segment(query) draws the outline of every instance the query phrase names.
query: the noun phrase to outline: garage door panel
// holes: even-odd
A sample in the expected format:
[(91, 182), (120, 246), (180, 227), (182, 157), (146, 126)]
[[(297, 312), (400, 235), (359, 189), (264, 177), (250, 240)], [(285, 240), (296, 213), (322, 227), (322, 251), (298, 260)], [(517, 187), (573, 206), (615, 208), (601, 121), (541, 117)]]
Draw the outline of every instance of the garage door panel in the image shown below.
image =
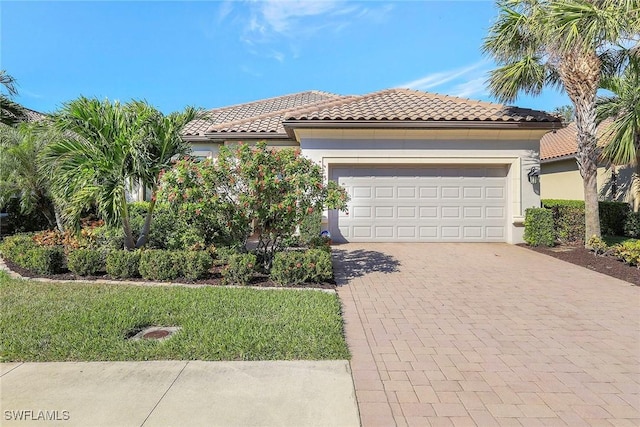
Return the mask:
[(331, 177), (347, 188), (351, 198), (348, 214), (332, 214), (330, 220), (332, 233), (337, 232), (336, 240), (361, 241), (504, 241), (506, 237), (506, 170), (505, 166), (399, 167), (361, 166), (331, 168)]

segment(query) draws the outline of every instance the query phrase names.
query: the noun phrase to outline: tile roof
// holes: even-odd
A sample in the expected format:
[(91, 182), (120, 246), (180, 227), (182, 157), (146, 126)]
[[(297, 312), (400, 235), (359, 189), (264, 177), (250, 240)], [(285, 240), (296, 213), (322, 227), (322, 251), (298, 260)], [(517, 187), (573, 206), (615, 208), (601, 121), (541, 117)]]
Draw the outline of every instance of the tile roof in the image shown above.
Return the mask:
[(285, 113), (292, 109), (336, 99), (343, 96), (321, 91), (308, 91), (231, 106), (219, 108), (206, 111), (206, 119), (194, 120), (185, 127), (184, 135), (203, 135), (210, 132), (271, 132), (285, 134), (282, 124), (282, 118), (279, 113)]
[[(540, 161), (547, 161), (574, 156), (577, 152), (577, 128), (575, 122), (570, 122), (567, 127), (545, 134), (540, 141)], [(597, 135), (600, 140), (609, 126), (611, 122), (607, 120), (597, 127)]]
[(561, 126), (560, 119), (545, 112), (406, 89), (389, 89), (362, 96), (345, 96), (317, 91), (311, 91), (277, 97), (208, 111), (207, 118), (191, 122), (185, 129), (184, 136), (211, 136), (215, 134), (223, 134), (227, 137), (240, 134), (244, 137), (256, 134), (287, 137), (285, 126), (304, 121), (339, 122), (365, 121), (370, 122), (474, 122), (553, 123)]
[(305, 108), (286, 118), (290, 120), (353, 121), (419, 121), (423, 122), (442, 121), (477, 121), (500, 122), (556, 122), (560, 125), (560, 119), (545, 112), (461, 98), (406, 89), (389, 89), (358, 97), (336, 99), (332, 104)]

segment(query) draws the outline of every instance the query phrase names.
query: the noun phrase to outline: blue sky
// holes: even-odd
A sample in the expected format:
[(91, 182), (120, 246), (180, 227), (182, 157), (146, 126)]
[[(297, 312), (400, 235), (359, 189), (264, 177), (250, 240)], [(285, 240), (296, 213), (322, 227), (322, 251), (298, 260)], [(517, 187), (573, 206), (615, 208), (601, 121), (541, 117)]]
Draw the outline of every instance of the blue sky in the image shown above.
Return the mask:
[[(1, 1), (1, 67), (17, 80), (19, 95), (16, 100), (26, 107), (48, 113), (80, 95), (121, 100), (145, 99), (166, 113), (180, 110), (189, 105), (208, 109), (313, 89), (342, 94), (363, 94), (394, 87), (402, 87), (484, 100), (492, 100), (485, 88), (486, 73), (495, 66), (480, 50), (483, 38), (497, 14), (493, 1), (206, 1), (180, 2), (160, 1), (59, 2)], [(569, 103), (568, 97), (548, 88), (539, 98), (521, 97), (515, 104), (522, 107), (549, 110)]]

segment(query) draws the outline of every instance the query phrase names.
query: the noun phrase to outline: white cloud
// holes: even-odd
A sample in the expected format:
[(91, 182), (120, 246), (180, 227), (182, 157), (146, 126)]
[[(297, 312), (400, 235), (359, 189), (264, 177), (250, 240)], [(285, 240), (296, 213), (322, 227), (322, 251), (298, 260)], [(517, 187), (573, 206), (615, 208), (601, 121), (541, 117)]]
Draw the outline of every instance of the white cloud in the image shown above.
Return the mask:
[(220, 5), (217, 16), (217, 22), (219, 23), (223, 22), (232, 11), (233, 9), (233, 2), (229, 1), (223, 1)]
[(465, 97), (465, 98), (472, 97), (484, 96), (488, 95), (488, 92), (485, 83), (487, 79), (485, 76), (482, 76), (457, 85), (452, 88), (450, 92), (452, 96)]
[(421, 90), (425, 90), (437, 87), (467, 75), (477, 70), (486, 65), (486, 61), (483, 60), (468, 66), (456, 69), (432, 73), (415, 80), (399, 85), (396, 87)]

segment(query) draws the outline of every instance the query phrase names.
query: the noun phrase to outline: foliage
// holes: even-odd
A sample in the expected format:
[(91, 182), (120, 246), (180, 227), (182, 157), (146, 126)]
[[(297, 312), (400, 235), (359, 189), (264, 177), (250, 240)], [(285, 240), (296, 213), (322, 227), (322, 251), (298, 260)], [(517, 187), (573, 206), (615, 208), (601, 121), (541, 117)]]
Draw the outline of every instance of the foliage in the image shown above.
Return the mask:
[(208, 160), (197, 162), (190, 160), (179, 161), (174, 168), (163, 175), (161, 200), (171, 204), (181, 214), (205, 219), (216, 233), (227, 229), (227, 234), (207, 237), (214, 242), (222, 242), (232, 246), (244, 247), (254, 225), (259, 241), (257, 250), (266, 271), (270, 269), (273, 255), (282, 248), (283, 240), (294, 234), (297, 226), (308, 216), (325, 208), (345, 210), (348, 197), (345, 191), (332, 181), (324, 185), (321, 167), (301, 156), (299, 150), (288, 148), (276, 150), (268, 148), (265, 142), (260, 142), (253, 148), (241, 143), (233, 150), (223, 146), (215, 162)]
[(624, 223), (630, 211), (630, 207), (628, 203), (622, 202), (618, 202), (600, 201), (599, 204), (600, 222), (603, 235), (624, 235)]
[(229, 256), (227, 265), (222, 271), (222, 275), (226, 284), (245, 286), (249, 284), (254, 275), (256, 264), (256, 256), (253, 254), (236, 254)]
[(103, 251), (94, 249), (77, 249), (67, 254), (67, 268), (74, 273), (81, 276), (92, 276), (99, 272), (106, 272), (106, 263), (105, 254)]
[(555, 233), (559, 241), (566, 243), (572, 243), (583, 242), (585, 229), (585, 218), (584, 201), (565, 200), (547, 201), (543, 202), (544, 207), (549, 208), (553, 214), (553, 221)]
[(115, 278), (131, 278), (139, 276), (140, 251), (115, 250), (108, 252), (106, 260), (106, 270), (107, 274)]
[(0, 85), (5, 89), (6, 93), (0, 93), (0, 123), (5, 125), (12, 126), (27, 120), (27, 116), (24, 107), (12, 100), (12, 97), (18, 94), (16, 87), (16, 80), (4, 70), (0, 70)]
[(295, 285), (307, 282), (319, 283), (328, 280), (333, 276), (331, 255), (325, 251), (320, 249), (312, 249), (305, 252), (297, 251), (289, 251), (276, 253), (271, 271), (271, 278), (277, 283), (283, 285)]
[(600, 238), (596, 236), (592, 236), (586, 243), (586, 247), (591, 250), (597, 255), (601, 255), (607, 252), (608, 246), (606, 242)]
[(25, 254), (23, 263), (21, 266), (35, 273), (45, 275), (61, 273), (64, 269), (64, 264), (65, 258), (63, 248), (56, 246), (50, 247), (38, 247), (30, 249)]
[(275, 254), (273, 261), (273, 265), (269, 276), (277, 283), (281, 285), (295, 285), (303, 283), (308, 279), (304, 252), (298, 251), (288, 251), (286, 252), (279, 252)]
[(26, 255), (28, 251), (38, 247), (31, 234), (16, 234), (16, 235), (5, 237), (0, 244), (0, 252), (4, 258), (22, 266), (26, 264)]
[(614, 247), (614, 255), (626, 263), (640, 267), (640, 240), (636, 241), (626, 241), (621, 244)]
[(553, 216), (552, 212), (550, 210), (542, 208), (530, 208), (526, 210), (525, 217), (525, 222), (524, 241), (531, 246), (553, 246), (555, 239)]
[(495, 23), (491, 26), (483, 44), (483, 51), (495, 60), (498, 67), (492, 71), (488, 82), (490, 91), (501, 102), (513, 102), (521, 92), (527, 95), (539, 95), (546, 86), (556, 87), (565, 91), (573, 104), (578, 132), (577, 163), (584, 183), (586, 207), (584, 240), (593, 235), (600, 236), (597, 200), (597, 171), (599, 152), (596, 142), (596, 113), (595, 100), (601, 77), (613, 75), (628, 59), (630, 51), (622, 46), (637, 43), (637, 35), (640, 31), (640, 0), (602, 0), (598, 1), (570, 0), (498, 0), (499, 15)]
[(630, 237), (636, 238), (640, 238), (640, 212), (629, 212), (627, 217), (624, 222), (624, 235)]
[(562, 119), (564, 123), (569, 123), (575, 121), (575, 109), (573, 105), (566, 105), (555, 108), (552, 113), (557, 116), (558, 116)]
[(640, 75), (640, 58), (637, 50), (626, 68), (617, 75), (605, 77), (601, 82), (601, 87), (611, 92), (612, 96), (600, 96), (597, 100), (597, 118), (599, 122), (609, 118), (613, 120), (607, 127), (603, 138), (606, 143), (602, 151), (602, 157), (616, 165), (635, 165), (633, 188), (635, 198), (633, 210), (637, 212), (640, 208)]
[(206, 251), (183, 251), (180, 252), (182, 275), (185, 278), (191, 280), (197, 280), (206, 277), (213, 263), (211, 256)]
[(227, 265), (231, 256), (240, 254), (240, 251), (238, 249), (231, 247), (215, 247), (213, 251), (213, 256), (215, 257), (214, 262), (215, 265)]
[[(0, 210), (4, 211), (13, 205), (14, 200), (18, 205), (17, 214), (29, 217), (44, 217), (48, 228), (53, 228), (57, 226), (56, 217), (56, 211), (50, 191), (50, 178), (37, 158), (43, 150), (47, 140), (47, 128), (44, 123), (23, 123), (16, 127), (11, 127), (0, 125)], [(16, 225), (20, 226), (22, 221), (18, 219)]]
[(302, 243), (308, 245), (312, 241), (316, 240), (320, 235), (321, 232), (322, 210), (319, 209), (314, 211), (308, 215), (304, 216), (301, 221), (299, 227), (300, 239)]
[(181, 259), (176, 252), (163, 250), (146, 250), (141, 252), (139, 267), (139, 271), (142, 277), (149, 280), (172, 280), (180, 277), (182, 272)]
[(188, 107), (183, 113), (166, 116), (145, 102), (135, 101), (122, 105), (118, 102), (103, 101), (81, 97), (66, 104), (54, 118), (57, 128), (64, 136), (51, 141), (47, 146), (41, 158), (52, 178), (51, 190), (55, 200), (63, 205), (62, 215), (66, 223), (77, 228), (82, 211), (88, 206), (95, 204), (100, 215), (109, 226), (122, 226), (125, 249), (144, 246), (148, 235), (155, 203), (155, 194), (150, 204), (137, 242), (134, 241), (126, 195), (129, 184), (135, 183), (151, 189), (153, 194), (157, 187), (160, 171), (170, 165), (173, 157), (187, 152), (188, 144), (180, 138), (180, 130), (199, 114), (193, 109)]
[[(216, 287), (191, 288), (177, 287), (148, 287), (120, 285), (93, 285), (84, 283), (40, 283), (28, 280), (13, 280), (0, 271), (0, 293), (3, 299), (0, 314), (0, 362), (87, 361), (210, 360), (299, 360), (348, 359), (349, 353), (344, 339), (340, 303), (336, 295), (323, 292), (301, 292), (294, 290), (263, 290)], [(174, 325), (183, 328), (162, 344), (148, 340), (133, 341), (124, 339), (127, 333), (148, 325)]]
[(50, 228), (50, 225), (46, 217), (39, 211), (34, 211), (28, 214), (22, 213), (19, 199), (15, 197), (9, 199), (4, 207), (0, 210), (8, 215), (0, 219), (5, 234), (11, 234), (38, 231)]

